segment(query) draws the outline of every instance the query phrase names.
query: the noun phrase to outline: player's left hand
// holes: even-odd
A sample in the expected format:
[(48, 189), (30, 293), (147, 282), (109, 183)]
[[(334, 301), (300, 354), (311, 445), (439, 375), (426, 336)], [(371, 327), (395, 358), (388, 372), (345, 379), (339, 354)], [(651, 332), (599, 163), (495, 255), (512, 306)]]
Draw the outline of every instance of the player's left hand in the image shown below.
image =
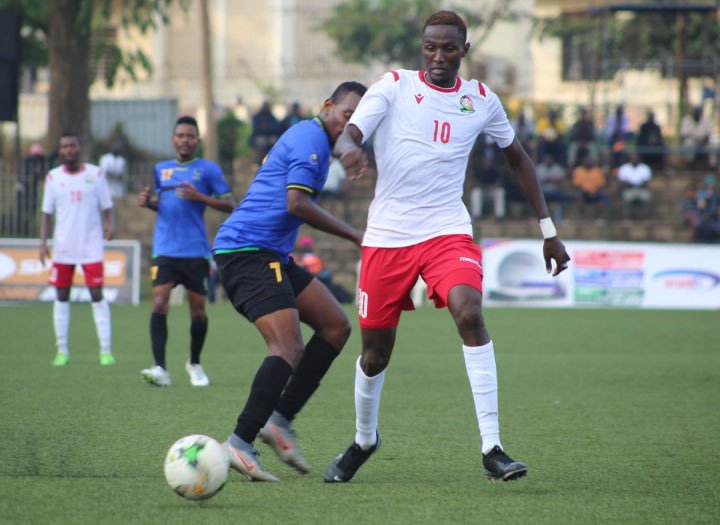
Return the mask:
[[(543, 251), (547, 272), (552, 274), (553, 277), (567, 269), (570, 258), (566, 251), (564, 245), (556, 235), (555, 237), (544, 240)], [(552, 261), (555, 260), (555, 270), (552, 269)]]
[(199, 201), (203, 201), (205, 195), (198, 191), (196, 187), (192, 183), (184, 181), (179, 184), (183, 187), (176, 189), (177, 195), (181, 198), (191, 200)]
[(108, 241), (112, 239), (113, 235), (113, 229), (111, 225), (107, 224), (105, 224), (103, 228), (104, 234), (104, 239)]

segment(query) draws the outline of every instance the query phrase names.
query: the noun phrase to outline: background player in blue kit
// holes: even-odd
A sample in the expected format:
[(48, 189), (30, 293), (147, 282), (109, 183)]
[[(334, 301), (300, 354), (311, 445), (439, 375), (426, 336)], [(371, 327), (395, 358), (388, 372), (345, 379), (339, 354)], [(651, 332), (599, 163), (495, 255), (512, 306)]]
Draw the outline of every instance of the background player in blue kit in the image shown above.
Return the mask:
[(185, 115), (177, 120), (172, 139), (177, 158), (157, 163), (154, 174), (157, 197), (151, 198), (149, 186), (138, 195), (138, 205), (158, 212), (153, 242), (153, 252), (151, 268), (153, 304), (150, 325), (151, 343), (155, 366), (141, 371), (147, 383), (159, 386), (170, 386), (171, 378), (166, 369), (167, 318), (171, 289), (181, 283), (187, 290), (191, 321), (191, 341), (190, 358), (185, 365), (193, 386), (206, 386), (210, 382), (199, 361), (207, 331), (208, 323), (205, 309), (207, 292), (206, 281), (209, 274), (210, 249), (203, 216), (207, 206), (230, 213), (235, 205), (219, 165), (195, 156), (200, 140), (196, 119)]
[[(360, 245), (363, 233), (324, 211), (316, 202), (326, 180), (333, 145), (367, 89), (357, 82), (346, 82), (338, 86), (317, 117), (298, 123), (285, 132), (269, 153), (243, 200), (220, 228), (213, 246), (213, 252), (227, 296), (237, 311), (255, 324), (266, 341), (268, 354), (255, 375), (246, 404), (237, 421), (237, 426), (226, 443), (232, 467), (251, 479), (261, 481), (279, 481), (260, 466), (253, 448), (256, 436), (271, 446), (283, 461), (302, 473), (310, 472), (310, 466), (299, 452), (291, 425), (292, 420), (312, 395), (350, 335), (350, 324), (343, 310), (327, 288), (291, 258), (300, 225), (304, 222), (320, 230), (342, 237)], [(301, 339), (300, 322), (306, 323), (315, 331), (306, 346)]]

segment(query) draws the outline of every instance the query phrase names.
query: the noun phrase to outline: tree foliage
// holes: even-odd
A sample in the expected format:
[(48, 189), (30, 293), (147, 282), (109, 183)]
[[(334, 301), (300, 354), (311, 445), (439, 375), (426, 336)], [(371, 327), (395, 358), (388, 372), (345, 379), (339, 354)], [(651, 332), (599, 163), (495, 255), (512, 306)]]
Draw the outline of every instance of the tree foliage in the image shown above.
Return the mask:
[[(397, 62), (420, 68), (420, 37), (424, 23), (429, 15), (442, 9), (448, 9), (447, 2), (440, 0), (349, 0), (334, 6), (331, 17), (321, 24), (319, 29), (336, 42), (337, 52), (342, 59), (357, 63), (366, 63), (374, 60), (386, 63)], [(464, 17), (469, 29), (481, 27), (482, 31), (474, 35), (475, 44), (482, 42), (497, 20), (517, 18), (518, 14), (511, 11), (514, 0), (498, 0), (476, 11), (471, 11), (461, 7), (452, 8)]]
[[(620, 15), (606, 16), (596, 13), (564, 13), (557, 17), (536, 20), (536, 27), (540, 37), (555, 37), (584, 49), (587, 55), (593, 55), (604, 62), (602, 72), (598, 72), (595, 78), (608, 78), (621, 67), (640, 69), (650, 67), (661, 68), (666, 75), (679, 76), (683, 74), (691, 76), (704, 76), (712, 74), (720, 48), (718, 25), (715, 13), (682, 12), (662, 11), (650, 12), (624, 12)], [(678, 31), (678, 20), (683, 17), (683, 33)]]
[[(90, 36), (91, 47), (90, 54), (93, 63), (101, 63), (103, 67), (92, 69), (91, 73), (99, 74), (107, 86), (111, 87), (117, 80), (120, 72), (124, 72), (133, 80), (137, 79), (139, 72), (152, 73), (152, 66), (150, 60), (141, 49), (122, 48), (111, 38), (107, 38), (117, 26), (127, 29), (134, 28), (144, 33), (158, 24), (167, 22), (167, 11), (174, 1), (187, 8), (191, 0), (81, 0), (74, 15), (76, 29), (81, 34)], [(9, 6), (15, 9), (21, 17), (22, 23), (21, 33), (22, 45), (21, 66), (32, 68), (48, 66), (48, 37), (49, 27), (47, 2), (34, 0), (0, 0), (0, 8)]]

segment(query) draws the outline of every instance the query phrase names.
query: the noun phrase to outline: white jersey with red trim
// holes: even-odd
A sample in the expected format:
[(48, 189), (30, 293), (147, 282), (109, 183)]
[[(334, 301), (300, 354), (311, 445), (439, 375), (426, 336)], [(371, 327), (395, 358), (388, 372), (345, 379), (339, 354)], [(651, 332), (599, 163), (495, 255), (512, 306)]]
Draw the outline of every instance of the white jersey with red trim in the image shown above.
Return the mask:
[(378, 247), (398, 247), (412, 245), (441, 235), (454, 234), (472, 234), (471, 220), (462, 199), (467, 162), (476, 137), (483, 131), (493, 139), (500, 148), (508, 147), (516, 137), (498, 97), (483, 84), (475, 80), (468, 81), (458, 77), (453, 88), (440, 88), (427, 82), (424, 71), (397, 70), (387, 73), (367, 91), (350, 120), (362, 132), (364, 141), (374, 134), (373, 145), (378, 171), (375, 196), (371, 205), (363, 245)]
[(113, 204), (110, 195), (105, 175), (99, 167), (91, 164), (84, 164), (81, 171), (74, 173), (68, 173), (63, 165), (50, 170), (46, 178), (42, 206), (43, 213), (55, 215), (54, 220), (55, 224), (53, 237), (52, 256), (54, 262), (66, 264), (80, 264), (100, 262), (103, 260), (103, 230), (102, 211), (112, 208)]

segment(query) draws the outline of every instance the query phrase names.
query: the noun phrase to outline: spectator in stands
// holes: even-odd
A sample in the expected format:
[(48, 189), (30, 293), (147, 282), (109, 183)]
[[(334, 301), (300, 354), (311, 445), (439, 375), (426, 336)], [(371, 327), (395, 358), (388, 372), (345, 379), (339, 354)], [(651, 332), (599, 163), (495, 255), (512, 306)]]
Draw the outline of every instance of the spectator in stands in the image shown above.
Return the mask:
[(712, 243), (717, 242), (720, 238), (720, 193), (717, 189), (717, 178), (713, 175), (708, 175), (704, 180), (701, 189), (697, 192), (696, 199), (696, 223), (694, 241), (701, 243)]
[(305, 119), (301, 106), (299, 102), (294, 102), (290, 107), (286, 116), (281, 123), (283, 133), (285, 131), (295, 124)]
[(262, 105), (260, 110), (252, 117), (252, 131), (248, 141), (249, 145), (255, 149), (257, 153), (257, 163), (261, 165), (265, 157), (278, 139), (281, 134), (282, 129), (281, 124), (272, 113), (269, 101), (265, 101)]
[(546, 154), (550, 154), (555, 158), (557, 162), (563, 166), (567, 166), (567, 154), (565, 140), (564, 141), (565, 126), (557, 110), (551, 108), (545, 117), (541, 117), (537, 123), (537, 131), (539, 138), (537, 156), (539, 158), (544, 158)]
[(646, 214), (651, 200), (651, 193), (647, 187), (652, 177), (652, 172), (650, 167), (641, 161), (638, 153), (634, 152), (629, 155), (629, 161), (619, 167), (618, 174), (618, 179), (621, 184), (625, 215), (627, 218), (631, 215), (630, 211), (638, 204), (644, 205)]
[(664, 168), (665, 156), (665, 145), (661, 128), (655, 121), (655, 116), (652, 111), (648, 111), (645, 122), (640, 127), (636, 143), (641, 157), (641, 161), (646, 164), (653, 170), (660, 170)]
[(125, 158), (122, 154), (123, 146), (119, 140), (114, 140), (110, 146), (110, 151), (101, 156), (99, 160), (99, 165), (106, 176), (111, 196), (113, 200), (124, 198), (126, 192), (127, 162)]
[(516, 118), (511, 120), (511, 125), (518, 139), (532, 159), (536, 159), (535, 144), (535, 128), (531, 119), (524, 114), (526, 113), (521, 108)]
[(690, 227), (693, 231), (693, 237), (696, 228), (698, 212), (697, 207), (697, 188), (691, 184), (686, 189), (685, 198), (681, 201), (682, 221), (683, 226)]
[(572, 195), (564, 189), (565, 177), (565, 169), (556, 162), (552, 155), (546, 154), (542, 162), (536, 166), (536, 174), (547, 203), (557, 203), (557, 206), (550, 206), (553, 211), (553, 219), (557, 222), (564, 220), (566, 204), (572, 200)]
[(473, 185), (470, 194), (470, 208), (471, 216), (475, 219), (482, 218), (485, 200), (492, 200), (495, 220), (501, 220), (505, 217), (506, 209), (506, 196), (503, 173), (495, 153), (496, 146), (488, 135), (483, 134), (477, 138), (470, 165)]
[(595, 148), (596, 133), (594, 124), (590, 114), (586, 108), (580, 108), (578, 119), (572, 126), (569, 137), (569, 161), (571, 166), (575, 167), (581, 164), (583, 158), (588, 155), (592, 155), (594, 159), (597, 159)]
[(611, 152), (611, 168), (615, 169), (619, 167), (625, 154), (627, 143), (632, 137), (632, 133), (630, 129), (628, 116), (624, 112), (624, 107), (620, 104), (616, 109), (614, 114), (609, 115), (607, 119), (605, 128), (606, 140)]
[(680, 132), (681, 142), (683, 147), (686, 151), (686, 160), (695, 168), (707, 168), (709, 165), (709, 155), (708, 148), (712, 131), (712, 122), (704, 117), (702, 107), (694, 107), (691, 113), (685, 115), (681, 121)]
[[(606, 183), (605, 173), (601, 167), (597, 166), (591, 156), (586, 156), (581, 165), (573, 169), (572, 176), (572, 183), (578, 192), (580, 198), (584, 204), (595, 205), (607, 202), (607, 196), (603, 190)], [(588, 210), (587, 206), (583, 207), (584, 212)]]
[(330, 164), (326, 181), (321, 193), (321, 197), (333, 197), (340, 198), (345, 197), (349, 188), (345, 171), (340, 160), (332, 157)]
[(343, 303), (347, 303), (352, 302), (353, 298), (351, 294), (341, 286), (334, 283), (332, 278), (333, 274), (325, 265), (323, 260), (315, 251), (315, 243), (312, 237), (304, 236), (298, 240), (297, 244), (298, 252), (297, 260), (298, 264), (317, 277), (330, 291), (338, 302)]

